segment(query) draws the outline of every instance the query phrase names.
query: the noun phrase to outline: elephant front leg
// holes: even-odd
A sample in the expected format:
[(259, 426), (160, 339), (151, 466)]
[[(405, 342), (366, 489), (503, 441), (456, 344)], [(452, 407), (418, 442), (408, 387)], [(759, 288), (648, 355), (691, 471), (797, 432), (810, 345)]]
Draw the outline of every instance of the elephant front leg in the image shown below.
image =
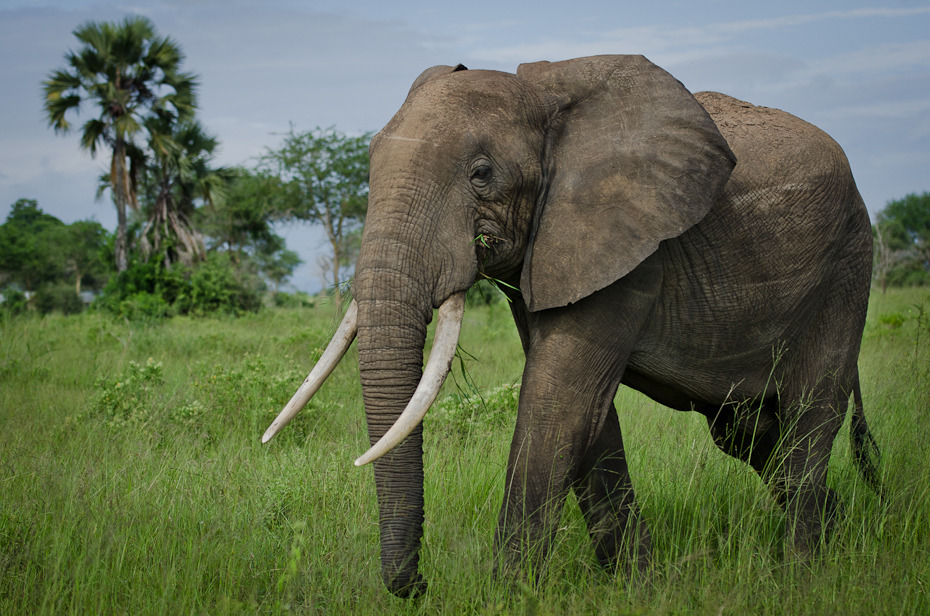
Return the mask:
[(608, 571), (620, 570), (629, 575), (635, 572), (643, 573), (648, 569), (651, 559), (651, 535), (639, 512), (627, 466), (616, 409), (611, 405), (602, 428), (594, 444), (585, 455), (578, 478), (573, 486), (586, 521), (598, 561)]
[[(537, 421), (543, 409), (536, 409), (532, 412), (521, 411), (521, 417), (532, 416), (536, 421), (518, 421), (508, 464), (504, 500), (501, 509), (495, 543), (498, 555), (498, 567), (506, 577), (538, 579), (552, 544), (566, 495), (574, 477), (578, 461), (580, 457), (575, 437), (579, 436), (576, 430), (550, 422)], [(521, 408), (527, 405), (522, 401), (527, 395), (521, 392)]]
[[(576, 330), (540, 327), (534, 335), (523, 378), (518, 417), (508, 463), (504, 498), (495, 540), (499, 567), (506, 573), (538, 578), (552, 544), (566, 495), (571, 488), (590, 480), (589, 488), (582, 490), (583, 507), (603, 560), (612, 562), (624, 541), (622, 529), (631, 518), (638, 521), (612, 400), (618, 387), (627, 356), (626, 345), (599, 332), (580, 336)], [(644, 533), (640, 542), (648, 549), (648, 533)]]

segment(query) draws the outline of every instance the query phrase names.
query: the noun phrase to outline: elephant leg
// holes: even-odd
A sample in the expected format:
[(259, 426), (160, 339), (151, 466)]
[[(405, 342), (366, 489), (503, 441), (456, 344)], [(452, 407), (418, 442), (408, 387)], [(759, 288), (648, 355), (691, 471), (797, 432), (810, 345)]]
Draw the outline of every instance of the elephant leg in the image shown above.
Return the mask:
[(777, 396), (763, 400), (737, 404), (725, 404), (715, 412), (706, 415), (710, 431), (715, 444), (725, 453), (748, 464), (761, 475), (765, 477), (765, 468), (778, 446), (780, 438), (780, 430), (777, 413), (778, 409)]
[[(778, 413), (781, 435), (778, 453), (769, 464), (770, 485), (788, 513), (788, 549), (802, 557), (812, 554), (828, 539), (841, 508), (838, 497), (826, 484), (827, 470), (834, 440), (843, 422), (856, 381), (858, 355), (867, 304), (867, 294), (858, 293), (857, 289), (868, 288), (869, 272), (869, 254), (860, 254), (852, 248), (838, 259), (837, 273), (830, 285), (804, 339), (796, 342), (792, 355), (785, 365), (780, 389), (781, 407)], [(861, 220), (863, 227), (869, 223)]]
[[(517, 421), (508, 462), (505, 491), (495, 542), (501, 566), (511, 569), (527, 563), (537, 577), (550, 549), (567, 492), (588, 468), (598, 468), (603, 485), (591, 491), (585, 505), (590, 504), (595, 528), (600, 528), (599, 518), (610, 519), (609, 508), (594, 505), (609, 493), (621, 516), (637, 511), (631, 493), (613, 401), (637, 334), (649, 314), (661, 274), (647, 266), (605, 289), (566, 307), (533, 313), (527, 323), (528, 334), (527, 359), (523, 377)], [(614, 550), (606, 534), (602, 542), (605, 557)], [(599, 468), (596, 460), (602, 452), (610, 452)], [(603, 442), (598, 440), (607, 425)], [(617, 477), (606, 474), (619, 470)]]
[(769, 462), (766, 475), (776, 499), (785, 509), (788, 515), (788, 550), (803, 558), (813, 554), (828, 537), (841, 506), (835, 492), (826, 485), (827, 470), (833, 442), (843, 422), (844, 399), (842, 393), (837, 392), (831, 376), (829, 387), (817, 387), (805, 396), (795, 396), (780, 420), (782, 436), (776, 453)]
[[(602, 369), (582, 360), (583, 354), (573, 354), (579, 362), (564, 361), (565, 365), (554, 365), (552, 360), (541, 362), (535, 352), (530, 352), (521, 389), (518, 417), (508, 462), (504, 497), (495, 542), (502, 564), (508, 571), (528, 564), (532, 577), (538, 578), (551, 546), (567, 492), (577, 479), (585, 454), (594, 440), (619, 383), (616, 367), (612, 369), (613, 377), (600, 382), (596, 375)], [(572, 341), (556, 336), (551, 343), (564, 350)], [(576, 373), (576, 367), (585, 364), (589, 369)]]
[(612, 404), (599, 435), (584, 457), (578, 475), (573, 487), (586, 521), (598, 561), (607, 570), (613, 572), (619, 568), (625, 572), (644, 571), (648, 568), (651, 556), (651, 538), (648, 528), (640, 516), (627, 466), (616, 408)]

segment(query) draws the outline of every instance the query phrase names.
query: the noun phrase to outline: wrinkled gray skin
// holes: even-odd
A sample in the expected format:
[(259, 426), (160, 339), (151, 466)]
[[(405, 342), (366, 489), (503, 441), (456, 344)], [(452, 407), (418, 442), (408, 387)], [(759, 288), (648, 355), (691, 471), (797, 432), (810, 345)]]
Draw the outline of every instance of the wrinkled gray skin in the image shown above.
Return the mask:
[[(872, 251), (869, 219), (841, 148), (823, 132), (793, 116), (714, 93), (691, 94), (666, 73), (639, 56), (606, 56), (520, 66), (516, 74), (435, 67), (417, 79), (401, 109), (371, 143), (370, 205), (354, 286), (359, 318), (359, 361), (370, 439), (374, 444), (403, 410), (420, 378), (426, 330), (434, 309), (452, 294), (468, 289), (480, 273), (506, 281), (522, 291), (509, 291), (526, 361), (496, 540), (499, 568), (508, 571), (525, 557), (542, 564), (569, 489), (577, 494), (600, 562), (607, 568), (643, 569), (650, 559), (650, 535), (638, 511), (624, 453), (614, 396), (621, 382), (676, 410), (702, 412), (719, 447), (759, 471), (789, 515), (788, 546), (793, 553), (810, 554), (825, 535), (837, 504), (825, 481), (828, 459), (851, 395), (855, 393), (853, 442), (861, 470), (875, 483), (875, 446), (866, 426), (858, 390), (857, 359), (868, 299)], [(420, 429), (374, 465), (380, 511), (383, 580), (391, 591), (404, 597), (426, 589), (417, 567), (423, 520), (422, 434)]]

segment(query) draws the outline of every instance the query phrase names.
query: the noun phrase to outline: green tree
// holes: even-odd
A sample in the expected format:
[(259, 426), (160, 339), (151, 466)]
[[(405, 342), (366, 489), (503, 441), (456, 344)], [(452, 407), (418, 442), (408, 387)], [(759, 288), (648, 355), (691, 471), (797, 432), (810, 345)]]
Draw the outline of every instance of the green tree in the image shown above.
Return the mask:
[(197, 224), (207, 237), (208, 249), (228, 251), (235, 262), (239, 262), (256, 252), (265, 250), (265, 245), (277, 246), (280, 239), (274, 232), (272, 224), (283, 217), (282, 187), (278, 178), (267, 172), (253, 172), (240, 166), (227, 171), (223, 200), (212, 201), (198, 211)]
[(329, 262), (334, 292), (338, 302), (343, 268), (347, 267), (355, 235), (364, 223), (368, 199), (368, 144), (372, 135), (367, 133), (357, 137), (350, 137), (332, 128), (298, 132), (292, 126), (277, 149), (269, 149), (261, 160), (261, 168), (278, 176), (284, 186), (283, 209), (288, 218), (320, 224), (326, 231), (333, 257)]
[(930, 283), (930, 191), (919, 194), (913, 193), (897, 200), (891, 201), (877, 214), (873, 232), (875, 251), (875, 275), (883, 290), (887, 284), (898, 286), (907, 286)]
[(146, 125), (150, 138), (151, 159), (146, 168), (142, 183), (143, 209), (147, 214), (147, 220), (141, 232), (140, 240), (143, 253), (147, 258), (154, 254), (163, 254), (166, 266), (179, 261), (188, 264), (205, 259), (205, 248), (202, 234), (194, 227), (195, 210), (199, 204), (209, 205), (223, 197), (223, 188), (230, 170), (212, 167), (212, 159), (219, 145), (219, 140), (194, 119), (176, 124), (171, 117), (158, 114), (147, 118)]
[(104, 260), (104, 251), (109, 235), (102, 225), (96, 221), (82, 220), (67, 226), (61, 231), (59, 248), (56, 255), (62, 271), (72, 277), (75, 294), (80, 295), (82, 288), (82, 283), (90, 278), (95, 288), (101, 287), (109, 274), (109, 270)]
[(135, 168), (128, 163), (130, 152), (138, 150), (137, 139), (143, 130), (145, 117), (154, 112), (182, 121), (191, 118), (196, 105), (196, 78), (180, 70), (184, 55), (179, 45), (169, 38), (159, 36), (151, 21), (143, 17), (130, 17), (119, 23), (88, 21), (72, 32), (83, 47), (65, 54), (67, 67), (53, 71), (44, 83), (44, 107), (49, 124), (58, 133), (68, 133), (72, 127), (66, 116), (79, 112), (82, 103), (93, 104), (99, 113), (82, 125), (80, 145), (94, 156), (103, 145), (111, 152), (109, 180), (118, 221), (114, 251), (117, 271), (123, 272), (128, 266), (127, 207), (135, 207)]
[(281, 245), (272, 251), (260, 251), (254, 256), (259, 270), (271, 285), (273, 293), (278, 294), (281, 286), (293, 275), (294, 271), (302, 262), (297, 253), (285, 248), (282, 239)]
[(55, 286), (65, 287), (71, 295), (76, 297), (80, 294), (83, 282), (90, 281), (95, 288), (101, 287), (109, 272), (103, 257), (109, 236), (100, 224), (94, 221), (78, 221), (67, 226), (57, 218), (42, 211), (35, 200), (21, 198), (12, 207), (6, 222), (0, 226), (0, 284), (12, 283), (32, 292), (48, 289)]
[(54, 252), (59, 247), (58, 236), (65, 226), (59, 219), (46, 213), (39, 208), (36, 199), (19, 199), (13, 204), (5, 223), (0, 226), (0, 280), (4, 284), (14, 283), (20, 285), (25, 291), (36, 291), (41, 285), (55, 280), (60, 274), (59, 263)]
[(198, 225), (206, 235), (208, 247), (212, 250), (224, 251), (228, 253), (236, 267), (255, 270), (263, 276), (275, 291), (292, 275), (294, 270), (301, 262), (297, 254), (286, 249), (285, 240), (275, 233), (273, 226), (283, 215), (283, 189), (279, 178), (267, 172), (253, 171), (242, 168), (234, 168), (228, 174), (223, 199), (213, 202), (198, 210)]

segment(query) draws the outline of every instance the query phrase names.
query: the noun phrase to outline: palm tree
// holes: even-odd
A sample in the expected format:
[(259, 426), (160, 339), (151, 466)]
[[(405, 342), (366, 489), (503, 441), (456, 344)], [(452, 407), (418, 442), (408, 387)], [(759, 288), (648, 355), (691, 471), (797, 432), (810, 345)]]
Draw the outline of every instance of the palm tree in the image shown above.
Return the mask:
[(148, 257), (165, 247), (165, 265), (178, 261), (188, 263), (203, 259), (205, 255), (203, 236), (193, 228), (192, 223), (198, 201), (207, 205), (222, 197), (223, 188), (231, 172), (224, 168), (214, 169), (210, 164), (219, 143), (215, 136), (207, 132), (199, 122), (192, 120), (175, 124), (170, 117), (158, 114), (147, 117), (146, 127), (151, 137), (149, 144), (153, 159), (147, 164), (145, 180), (148, 218), (141, 234), (142, 252)]
[(80, 51), (65, 54), (67, 68), (54, 70), (44, 83), (44, 105), (49, 123), (57, 133), (69, 133), (71, 126), (66, 117), (70, 112), (77, 113), (84, 102), (95, 104), (98, 114), (82, 125), (81, 146), (95, 156), (99, 147), (104, 144), (112, 153), (109, 182), (117, 212), (118, 223), (115, 247), (116, 267), (119, 272), (128, 268), (127, 205), (136, 208), (134, 168), (126, 165), (128, 152), (137, 146), (136, 141), (144, 126), (144, 118), (152, 112), (181, 121), (192, 117), (196, 104), (196, 77), (180, 70), (184, 55), (179, 45), (169, 38), (158, 35), (151, 21), (143, 17), (130, 17), (119, 23), (87, 21), (72, 33), (83, 45)]

